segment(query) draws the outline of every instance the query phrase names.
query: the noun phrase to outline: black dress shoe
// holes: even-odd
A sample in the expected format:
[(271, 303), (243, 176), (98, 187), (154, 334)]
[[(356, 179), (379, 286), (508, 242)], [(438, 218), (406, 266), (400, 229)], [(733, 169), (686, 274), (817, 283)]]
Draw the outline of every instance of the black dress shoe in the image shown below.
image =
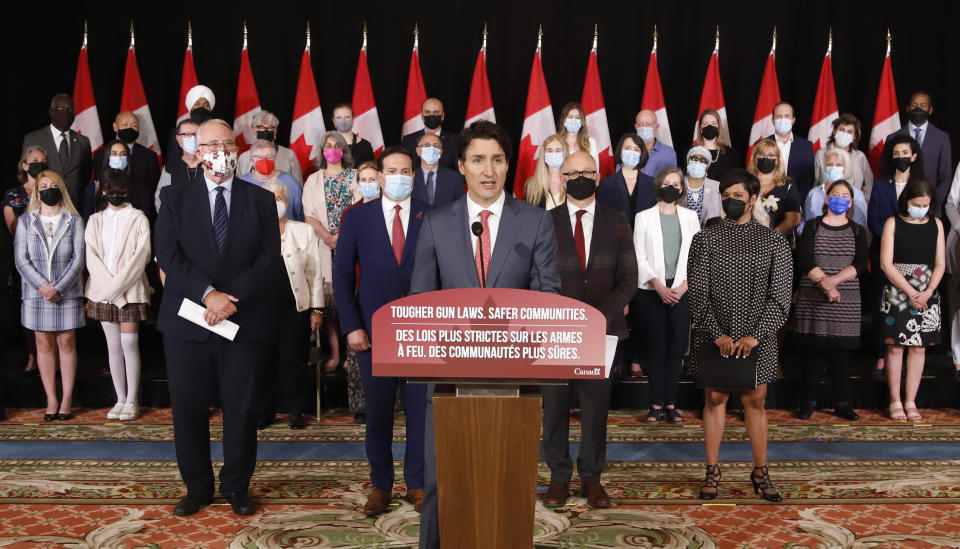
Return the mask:
[(851, 407), (848, 405), (844, 406), (838, 406), (835, 411), (835, 415), (843, 419), (850, 421), (857, 421), (860, 419), (860, 415)]
[(296, 413), (298, 414), (291, 414), (289, 418), (289, 425), (291, 429), (296, 430), (301, 430), (305, 428), (304, 420), (302, 414)]
[(208, 495), (188, 494), (178, 502), (174, 508), (173, 515), (183, 517), (193, 515), (201, 510), (204, 506), (209, 505), (212, 501), (212, 497)]
[(256, 511), (256, 505), (247, 491), (230, 494), (224, 494), (224, 496), (231, 505), (232, 509), (235, 514), (243, 516), (248, 515), (253, 515)]
[(797, 418), (803, 420), (807, 420), (811, 418), (814, 411), (815, 404), (811, 405), (805, 402), (800, 408), (797, 415)]
[(44, 413), (44, 414), (43, 418), (45, 422), (51, 422), (57, 419), (58, 414), (56, 413)]
[(259, 430), (263, 430), (268, 428), (272, 425), (273, 421), (274, 420), (268, 420), (262, 419), (257, 422), (257, 429)]
[(365, 413), (361, 412), (358, 412), (354, 414), (354, 424), (365, 424)]
[(57, 413), (56, 416), (57, 419), (62, 421), (66, 421), (71, 420), (73, 416), (72, 413)]

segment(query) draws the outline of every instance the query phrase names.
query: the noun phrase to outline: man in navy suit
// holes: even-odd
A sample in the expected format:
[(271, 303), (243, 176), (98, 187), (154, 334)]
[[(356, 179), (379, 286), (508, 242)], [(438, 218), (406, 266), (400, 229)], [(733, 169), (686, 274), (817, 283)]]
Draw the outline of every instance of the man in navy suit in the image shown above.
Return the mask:
[(908, 106), (907, 125), (886, 137), (883, 156), (889, 158), (891, 138), (897, 135), (907, 135), (913, 138), (919, 143), (923, 159), (924, 175), (936, 189), (938, 211), (934, 215), (940, 215), (952, 182), (953, 171), (950, 140), (948, 134), (928, 121), (934, 110), (932, 98), (928, 92), (918, 91), (912, 95)]
[(781, 162), (786, 168), (787, 175), (797, 187), (803, 202), (814, 185), (815, 163), (815, 158), (811, 142), (801, 136), (794, 134), (792, 130), (795, 123), (795, 114), (792, 105), (786, 102), (780, 102), (773, 108), (773, 118), (775, 130), (775, 134), (768, 137), (775, 140), (780, 150), (781, 156)]
[[(224, 464), (219, 473), (220, 489), (238, 515), (253, 514), (257, 509), (247, 490), (255, 468), (257, 441), (258, 382), (275, 342), (276, 289), (288, 285), (280, 252), (280, 240), (275, 199), (271, 193), (234, 177), (238, 150), (230, 125), (216, 118), (203, 123), (197, 131), (202, 172), (186, 184), (167, 186), (161, 193), (161, 208), (154, 231), (154, 246), (160, 268), (167, 274), (157, 327), (163, 333), (178, 466), (188, 494), (175, 506), (174, 515), (189, 516), (211, 502), (214, 491), (214, 476), (210, 455), (209, 408), (211, 394), (218, 395), (223, 415), (223, 448)], [(232, 342), (177, 315), (185, 298), (206, 306), (204, 321), (212, 327), (226, 318), (240, 326)]]
[(421, 160), (420, 166), (415, 171), (413, 197), (436, 208), (454, 201), (465, 193), (465, 181), (462, 175), (455, 171), (439, 164), (443, 151), (443, 142), (439, 137), (433, 134), (423, 134), (419, 140), (416, 151)]
[(428, 98), (423, 102), (421, 115), (425, 128), (403, 137), (402, 144), (411, 153), (416, 154), (420, 137), (427, 133), (439, 136), (443, 143), (443, 149), (439, 164), (449, 169), (456, 169), (457, 151), (457, 134), (443, 131), (441, 126), (445, 116), (443, 104), (438, 98)]
[[(366, 455), (371, 467), (371, 491), (363, 510), (370, 517), (387, 511), (391, 502), (394, 482), (393, 456), (392, 452), (394, 408), (397, 386), (403, 386), (406, 418), (406, 448), (404, 460), (404, 477), (407, 487), (407, 499), (419, 513), (424, 499), (424, 418), (426, 402), (426, 384), (405, 382), (402, 378), (373, 376), (370, 338), (372, 317), (378, 308), (409, 293), (418, 236), (424, 214), (432, 207), (412, 196), (415, 157), (401, 145), (386, 148), (379, 159), (380, 181), (382, 197), (349, 209), (344, 215), (336, 250), (334, 270), (334, 293), (339, 313), (341, 330), (351, 348), (357, 352), (362, 384), (366, 400)], [(359, 287), (355, 286), (360, 272)]]

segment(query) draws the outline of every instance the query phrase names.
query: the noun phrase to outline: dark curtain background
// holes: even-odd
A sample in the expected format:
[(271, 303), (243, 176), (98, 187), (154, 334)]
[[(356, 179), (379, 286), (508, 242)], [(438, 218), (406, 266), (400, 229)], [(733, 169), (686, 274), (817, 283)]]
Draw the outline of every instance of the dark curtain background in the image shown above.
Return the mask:
[(307, 20), (313, 30), (313, 67), (328, 128), (332, 104), (351, 99), (363, 21), (369, 28), (368, 54), (373, 85), (386, 143), (399, 142), (414, 22), (420, 26), (420, 59), (427, 91), (445, 102), (447, 129), (461, 129), (484, 21), (489, 26), (488, 69), (497, 120), (519, 140), (538, 23), (543, 25), (543, 64), (554, 112), (581, 95), (595, 21), (599, 26), (599, 64), (612, 140), (631, 128), (640, 104), (655, 23), (660, 31), (659, 66), (675, 145), (683, 151), (690, 138), (716, 26), (720, 25), (720, 67), (734, 147), (744, 152), (774, 24), (778, 31), (777, 68), (782, 97), (796, 106), (797, 132), (806, 136), (829, 28), (834, 28), (833, 66), (840, 112), (851, 112), (863, 122), (862, 149), (867, 146), (888, 29), (893, 33), (892, 63), (901, 113), (913, 89), (929, 90), (936, 104), (932, 122), (958, 137), (960, 110), (954, 97), (960, 81), (957, 72), (956, 3), (947, 0), (912, 3), (861, 0), (752, 3), (714, 1), (653, 2), (511, 1), (406, 3), (346, 2), (193, 2), (108, 3), (88, 1), (21, 3), (9, 9), (4, 36), (8, 86), (14, 90), (2, 158), (10, 187), (23, 135), (48, 123), (47, 108), (54, 93), (72, 91), (84, 19), (89, 21), (89, 58), (95, 94), (105, 138), (112, 136), (110, 124), (119, 107), (130, 19), (134, 19), (139, 68), (162, 147), (175, 120), (188, 20), (193, 24), (195, 64), (199, 80), (216, 91), (216, 116), (232, 121), (244, 19), (248, 24), (250, 59), (262, 107), (278, 114), (280, 143), (287, 143)]

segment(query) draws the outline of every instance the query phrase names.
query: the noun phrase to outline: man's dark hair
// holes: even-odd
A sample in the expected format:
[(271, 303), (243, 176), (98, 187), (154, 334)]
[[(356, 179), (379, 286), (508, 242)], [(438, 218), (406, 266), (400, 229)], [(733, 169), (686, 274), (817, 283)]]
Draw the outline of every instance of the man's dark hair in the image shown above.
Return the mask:
[(934, 107), (934, 100), (931, 94), (927, 90), (923, 89), (916, 89), (909, 97), (907, 106), (909, 106), (909, 102), (912, 102), (913, 98), (918, 95), (925, 95), (928, 99), (928, 104), (930, 108)]
[(503, 151), (508, 165), (512, 160), (512, 144), (508, 134), (505, 129), (494, 123), (484, 120), (480, 120), (472, 124), (460, 132), (457, 143), (458, 151), (458, 160), (465, 161), (466, 150), (473, 141), (479, 139), (491, 139), (497, 141), (500, 147)]
[(728, 171), (722, 178), (719, 185), (719, 192), (722, 193), (728, 188), (737, 184), (743, 184), (749, 195), (754, 196), (759, 196), (761, 186), (757, 177), (745, 169), (737, 168)]
[(199, 124), (195, 121), (189, 118), (187, 118), (177, 123), (176, 128), (176, 132), (177, 134), (181, 133), (182, 126), (185, 124), (192, 124), (199, 127)]
[(337, 110), (342, 108), (346, 108), (350, 110), (352, 114), (354, 113), (353, 108), (351, 103), (347, 102), (341, 102), (336, 104), (330, 112), (331, 112), (331, 114)]
[(385, 148), (377, 161), (377, 165), (378, 171), (383, 172), (383, 162), (385, 158), (392, 155), (399, 154), (408, 157), (411, 162), (411, 167), (415, 169), (418, 165), (416, 156), (403, 146), (399, 145), (396, 145)]
[(936, 192), (933, 186), (925, 177), (912, 175), (915, 171), (911, 170), (911, 176), (903, 191), (902, 191), (898, 200), (898, 213), (902, 216), (909, 216), (909, 200), (920, 197), (930, 197), (929, 213), (937, 211), (936, 202), (937, 204)]

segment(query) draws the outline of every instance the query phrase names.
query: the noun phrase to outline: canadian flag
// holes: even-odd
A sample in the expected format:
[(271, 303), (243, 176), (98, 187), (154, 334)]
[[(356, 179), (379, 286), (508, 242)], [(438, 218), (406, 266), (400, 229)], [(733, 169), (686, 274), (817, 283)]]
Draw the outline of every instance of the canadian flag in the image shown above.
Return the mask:
[(486, 44), (484, 38), (484, 44), (478, 55), (472, 80), (466, 113), (466, 121), (463, 127), (468, 127), (474, 122), (481, 120), (496, 122), (494, 110), (486, 68)]
[(374, 156), (378, 158), (384, 147), (384, 142), (367, 63), (366, 44), (366, 31), (364, 31), (364, 38), (359, 58), (353, 93), (352, 104), (354, 112), (354, 130), (360, 137), (369, 141), (374, 151)]
[[(720, 138), (725, 145), (730, 143), (729, 125), (727, 120), (727, 116), (718, 65), (718, 52), (719, 40), (718, 38), (709, 62), (698, 110), (698, 116), (706, 109), (712, 109), (717, 111), (720, 116), (720, 124), (722, 127), (722, 134)], [(697, 129), (698, 123), (697, 121), (694, 127), (693, 142), (696, 142), (698, 135)]]
[(585, 112), (589, 135), (593, 137), (597, 144), (600, 166), (598, 166), (601, 178), (614, 172), (614, 163), (611, 151), (611, 142), (599, 74), (596, 47), (597, 40), (595, 35), (593, 48), (589, 56), (587, 69), (581, 103)]
[(869, 161), (875, 176), (879, 178), (881, 163), (882, 153), (887, 137), (901, 128), (890, 58), (890, 47), (889, 43), (884, 61), (878, 91), (876, 105), (869, 142)]
[(525, 195), (525, 184), (527, 180), (534, 172), (539, 152), (539, 147), (546, 138), (557, 132), (553, 117), (552, 106), (549, 97), (542, 66), (540, 45), (538, 45), (533, 61), (526, 103), (525, 114), (518, 154), (514, 186), (514, 194), (519, 199), (523, 199)]
[(244, 24), (244, 40), (241, 55), (241, 61), (235, 107), (235, 115), (233, 130), (240, 153), (246, 152), (256, 140), (256, 132), (253, 127), (253, 118), (262, 110), (260, 104), (249, 60), (247, 45), (246, 27)]
[(415, 29), (414, 45), (411, 56), (410, 66), (404, 112), (404, 121), (402, 127), (402, 137), (412, 134), (424, 129), (424, 124), (421, 116), (423, 103), (427, 98), (425, 87), (420, 67), (418, 51), (418, 37)]
[(814, 153), (824, 146), (832, 133), (832, 123), (839, 115), (832, 71), (831, 53), (832, 49), (832, 33), (819, 79), (808, 138), (812, 144)]
[(78, 64), (73, 91), (73, 99), (75, 104), (76, 116), (71, 128), (89, 139), (91, 147), (91, 152), (95, 152), (104, 145), (92, 84), (89, 68), (87, 52), (87, 36), (85, 30), (83, 43), (78, 58)]
[(748, 163), (755, 143), (761, 139), (773, 134), (775, 130), (772, 115), (773, 108), (781, 101), (775, 63), (775, 52), (776, 42), (774, 37), (773, 45), (766, 61), (752, 126), (749, 138), (746, 158)]
[(655, 36), (648, 66), (641, 105), (641, 110), (650, 110), (654, 112), (659, 126), (655, 135), (657, 141), (673, 147), (672, 138), (658, 69), (657, 52), (657, 42)]
[(302, 173), (306, 175), (313, 171), (318, 158), (321, 138), (326, 131), (311, 63), (309, 26), (308, 26), (306, 47), (302, 57), (293, 114), (290, 139), (290, 148), (297, 157)]
[(158, 158), (158, 162), (161, 162), (160, 149), (155, 129), (141, 80), (135, 55), (133, 30), (131, 24), (131, 39), (128, 52), (123, 84), (121, 103), (121, 111), (129, 111), (138, 116), (140, 128), (137, 143), (155, 152)]
[(192, 51), (192, 29), (188, 26), (188, 43), (185, 55), (182, 72), (180, 94), (178, 109), (178, 116), (176, 122), (178, 124), (183, 120), (189, 118), (190, 112), (186, 104), (186, 96), (190, 89), (198, 84), (198, 79), (196, 74)]

